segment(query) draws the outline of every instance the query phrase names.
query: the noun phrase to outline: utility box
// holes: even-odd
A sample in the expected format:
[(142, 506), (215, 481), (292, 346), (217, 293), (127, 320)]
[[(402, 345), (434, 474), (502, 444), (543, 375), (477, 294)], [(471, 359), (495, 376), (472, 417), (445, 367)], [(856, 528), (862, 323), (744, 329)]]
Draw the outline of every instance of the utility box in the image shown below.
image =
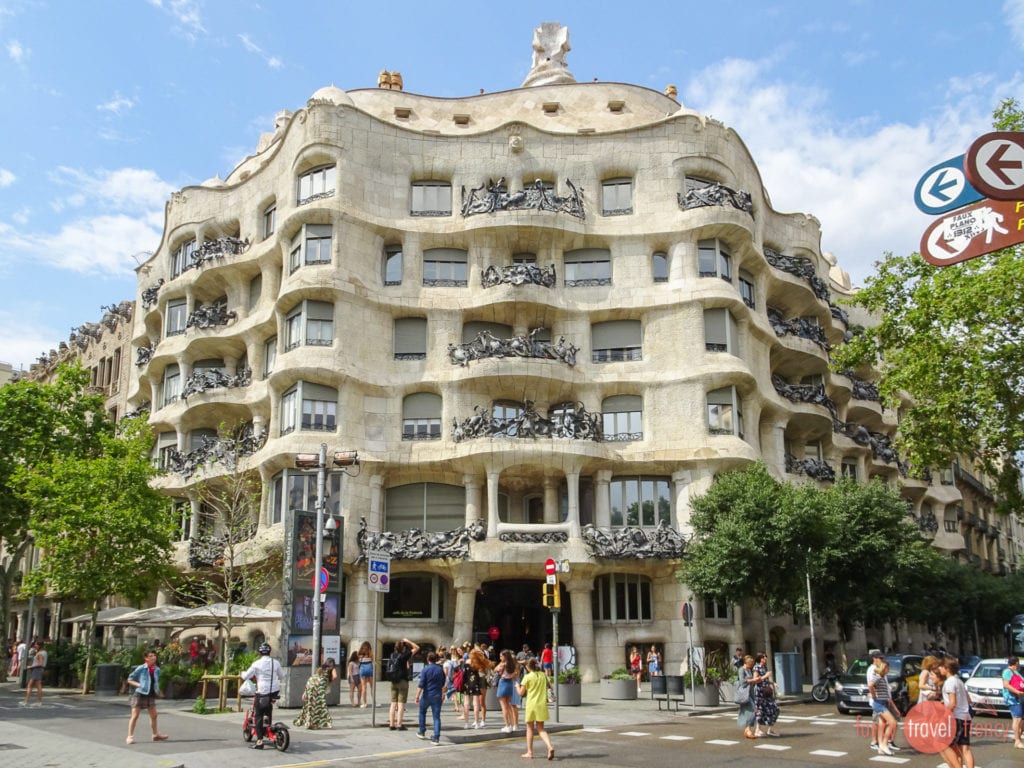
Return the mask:
[(800, 694), (802, 690), (802, 661), (800, 652), (779, 652), (774, 654), (775, 679), (779, 687), (780, 694), (787, 695)]
[(99, 664), (96, 668), (95, 696), (118, 696), (121, 684), (122, 667), (118, 664)]

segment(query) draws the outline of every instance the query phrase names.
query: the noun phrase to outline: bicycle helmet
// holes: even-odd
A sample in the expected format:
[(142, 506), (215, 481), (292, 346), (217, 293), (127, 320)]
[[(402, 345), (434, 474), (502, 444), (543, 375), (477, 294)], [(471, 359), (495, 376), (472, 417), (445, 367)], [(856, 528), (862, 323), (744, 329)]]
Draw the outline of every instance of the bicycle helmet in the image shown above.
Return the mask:
[(271, 647), (268, 643), (264, 642), (259, 646), (257, 650), (258, 654), (263, 655), (269, 655), (271, 652)]

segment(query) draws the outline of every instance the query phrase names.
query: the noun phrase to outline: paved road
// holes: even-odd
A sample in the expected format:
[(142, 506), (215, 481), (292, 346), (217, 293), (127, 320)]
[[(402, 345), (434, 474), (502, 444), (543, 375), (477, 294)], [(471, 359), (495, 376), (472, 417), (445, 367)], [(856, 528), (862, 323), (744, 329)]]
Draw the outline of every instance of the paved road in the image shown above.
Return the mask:
[[(415, 738), (415, 729), (393, 733), (386, 728), (387, 710), (377, 709), (377, 728), (371, 726), (371, 710), (334, 707), (335, 730), (313, 732), (293, 728), (293, 746), (285, 753), (247, 749), (241, 739), (241, 713), (201, 716), (188, 712), (189, 701), (160, 701), (160, 726), (173, 740), (156, 744), (146, 739), (149, 724), (144, 714), (137, 730), (138, 743), (129, 747), (124, 741), (128, 716), (127, 698), (106, 699), (70, 693), (48, 693), (43, 707), (26, 709), (16, 705), (21, 694), (11, 685), (0, 684), (0, 766), (15, 768), (47, 768), (70, 766), (88, 768), (198, 768), (342, 766), (349, 763), (417, 768), (440, 757), (448, 768), (523, 766), (524, 739), (504, 737), (494, 725), (484, 731), (465, 731), (446, 711), (442, 746), (434, 747)], [(891, 759), (871, 752), (854, 718), (837, 715), (833, 707), (799, 703), (785, 704), (779, 726), (784, 738), (753, 741), (743, 739), (731, 709), (715, 713), (663, 712), (652, 701), (603, 702), (596, 686), (585, 686), (583, 707), (561, 709), (562, 725), (553, 725), (557, 762), (574, 761), (580, 765), (647, 768), (668, 765), (756, 768), (815, 766), (895, 765), (910, 768), (934, 768), (942, 762), (934, 755), (920, 755), (907, 748)], [(1020, 765), (1013, 748), (999, 737), (1010, 721), (982, 719), (991, 731), (974, 741), (980, 768)], [(275, 718), (289, 723), (295, 712), (290, 710)], [(535, 750), (540, 764), (544, 753), (539, 743)]]

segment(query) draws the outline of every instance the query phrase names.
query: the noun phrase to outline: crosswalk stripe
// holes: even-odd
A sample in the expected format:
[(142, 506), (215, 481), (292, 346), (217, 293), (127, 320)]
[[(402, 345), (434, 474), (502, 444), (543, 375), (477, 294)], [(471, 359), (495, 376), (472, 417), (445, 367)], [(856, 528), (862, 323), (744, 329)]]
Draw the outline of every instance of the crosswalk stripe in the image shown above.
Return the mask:
[(878, 762), (894, 764), (901, 764), (909, 762), (909, 758), (902, 758), (893, 756), (877, 755), (869, 759), (874, 762)]
[(625, 731), (620, 733), (619, 735), (637, 737), (648, 736), (652, 735), (648, 732), (630, 731)]
[(739, 742), (734, 740), (716, 739), (705, 741), (706, 744), (726, 746), (732, 746), (738, 744)]
[(818, 756), (829, 757), (842, 757), (847, 755), (848, 753), (844, 751), (840, 751), (830, 750), (820, 749), (822, 750), (812, 750), (809, 754)]
[(677, 741), (682, 741), (691, 740), (695, 737), (690, 736), (674, 735), (667, 735), (659, 738), (666, 740)]
[(785, 751), (791, 749), (791, 747), (787, 745), (775, 744), (769, 744), (759, 744), (755, 746), (756, 749), (760, 749), (772, 751)]

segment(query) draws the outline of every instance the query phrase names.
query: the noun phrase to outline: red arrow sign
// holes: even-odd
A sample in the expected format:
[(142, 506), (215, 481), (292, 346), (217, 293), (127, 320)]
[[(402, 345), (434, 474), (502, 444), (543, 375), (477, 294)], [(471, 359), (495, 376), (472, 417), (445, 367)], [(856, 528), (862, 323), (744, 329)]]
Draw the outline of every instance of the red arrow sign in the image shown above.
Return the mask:
[(985, 200), (973, 205), (953, 211), (937, 219), (925, 232), (921, 241), (921, 255), (928, 262), (937, 266), (951, 265), (1007, 247), (1024, 242), (1024, 201)]
[(1016, 200), (1024, 198), (1024, 132), (999, 131), (985, 134), (974, 141), (965, 156), (964, 167), (965, 173), (972, 186), (986, 196), (999, 200)]

